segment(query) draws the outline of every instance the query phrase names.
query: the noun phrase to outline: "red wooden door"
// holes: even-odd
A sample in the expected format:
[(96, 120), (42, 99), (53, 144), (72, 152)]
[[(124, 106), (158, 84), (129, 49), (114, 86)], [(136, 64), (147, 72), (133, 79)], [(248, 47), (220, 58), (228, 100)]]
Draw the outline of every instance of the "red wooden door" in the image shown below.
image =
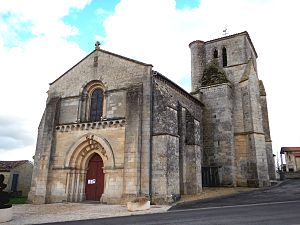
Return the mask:
[(99, 201), (102, 194), (103, 194), (104, 188), (104, 182), (103, 165), (103, 161), (101, 157), (97, 154), (94, 154), (90, 160), (88, 164), (88, 168), (86, 178), (86, 187), (85, 185), (86, 200), (92, 200)]

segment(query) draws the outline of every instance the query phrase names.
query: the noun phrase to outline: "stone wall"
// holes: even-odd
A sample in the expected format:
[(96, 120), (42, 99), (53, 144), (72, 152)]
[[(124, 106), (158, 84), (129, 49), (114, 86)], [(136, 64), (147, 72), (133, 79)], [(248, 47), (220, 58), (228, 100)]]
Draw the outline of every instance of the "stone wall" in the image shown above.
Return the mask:
[(219, 179), (220, 185), (230, 185), (235, 186), (236, 182), (235, 156), (234, 143), (233, 111), (233, 94), (231, 85), (227, 83), (218, 85), (205, 87), (200, 88), (203, 95), (202, 99), (205, 105), (203, 116), (204, 143), (203, 166), (210, 167), (218, 167)]
[[(107, 124), (102, 123), (102, 125), (87, 127), (71, 127), (67, 129), (62, 128), (62, 125), (57, 126), (57, 131), (55, 135), (56, 139), (56, 144), (52, 153), (51, 168), (49, 172), (47, 202), (78, 201), (84, 200), (84, 190), (86, 169), (88, 160), (86, 160), (84, 154), (89, 155), (94, 152), (99, 154), (102, 158), (104, 162), (105, 184), (104, 197), (105, 195), (105, 202), (117, 202), (122, 198), (123, 190), (124, 156), (125, 136), (125, 121), (119, 120), (109, 123), (114, 121), (107, 121)], [(93, 140), (101, 144), (104, 149), (100, 151), (92, 148), (92, 146), (88, 148), (81, 147), (86, 139), (91, 136), (93, 136)], [(78, 163), (75, 163), (76, 152), (82, 152), (82, 159), (78, 159)], [(80, 184), (72, 184), (73, 180), (78, 177)], [(109, 144), (109, 147), (103, 146), (99, 139)]]
[(17, 191), (21, 191), (22, 192), (22, 196), (26, 196), (27, 197), (30, 190), (31, 180), (32, 177), (33, 165), (29, 162), (22, 164), (14, 168), (10, 171), (10, 178), (7, 184), (9, 185), (9, 190), (12, 184), (13, 175), (16, 174), (18, 174), (18, 180), (17, 187)]
[(153, 150), (153, 162), (152, 166), (153, 182), (153, 196), (155, 201), (170, 201), (171, 194), (194, 194), (202, 191), (201, 171), (202, 149), (202, 103), (171, 82), (160, 74), (154, 75), (153, 89)]

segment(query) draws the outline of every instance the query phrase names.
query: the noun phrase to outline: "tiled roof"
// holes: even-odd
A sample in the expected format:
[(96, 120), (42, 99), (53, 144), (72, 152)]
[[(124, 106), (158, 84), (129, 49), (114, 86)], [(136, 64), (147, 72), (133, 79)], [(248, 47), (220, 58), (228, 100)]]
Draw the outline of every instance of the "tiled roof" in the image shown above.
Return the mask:
[(300, 147), (283, 147), (282, 146), (281, 151), (280, 153), (283, 154), (285, 152), (299, 152), (300, 154)]
[(0, 172), (8, 172), (12, 169), (16, 167), (25, 163), (29, 162), (29, 160), (20, 160), (18, 161), (0, 161)]

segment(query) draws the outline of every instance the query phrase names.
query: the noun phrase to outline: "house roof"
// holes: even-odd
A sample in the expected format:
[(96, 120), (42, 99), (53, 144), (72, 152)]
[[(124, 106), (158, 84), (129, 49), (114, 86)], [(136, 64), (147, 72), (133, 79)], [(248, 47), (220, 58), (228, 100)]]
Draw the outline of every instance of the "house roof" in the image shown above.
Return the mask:
[(18, 161), (0, 161), (0, 172), (8, 172), (12, 169), (16, 167), (25, 163), (31, 162), (28, 160), (20, 160)]
[(284, 152), (295, 152), (300, 153), (300, 147), (282, 147), (280, 153), (280, 154), (284, 154)]

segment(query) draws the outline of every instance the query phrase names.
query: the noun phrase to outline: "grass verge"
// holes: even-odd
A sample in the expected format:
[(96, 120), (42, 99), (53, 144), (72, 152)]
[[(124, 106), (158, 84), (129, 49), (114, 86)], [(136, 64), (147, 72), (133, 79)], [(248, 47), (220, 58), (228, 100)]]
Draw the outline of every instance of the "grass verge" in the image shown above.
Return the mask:
[(26, 204), (27, 200), (27, 197), (11, 197), (9, 203), (10, 204)]

